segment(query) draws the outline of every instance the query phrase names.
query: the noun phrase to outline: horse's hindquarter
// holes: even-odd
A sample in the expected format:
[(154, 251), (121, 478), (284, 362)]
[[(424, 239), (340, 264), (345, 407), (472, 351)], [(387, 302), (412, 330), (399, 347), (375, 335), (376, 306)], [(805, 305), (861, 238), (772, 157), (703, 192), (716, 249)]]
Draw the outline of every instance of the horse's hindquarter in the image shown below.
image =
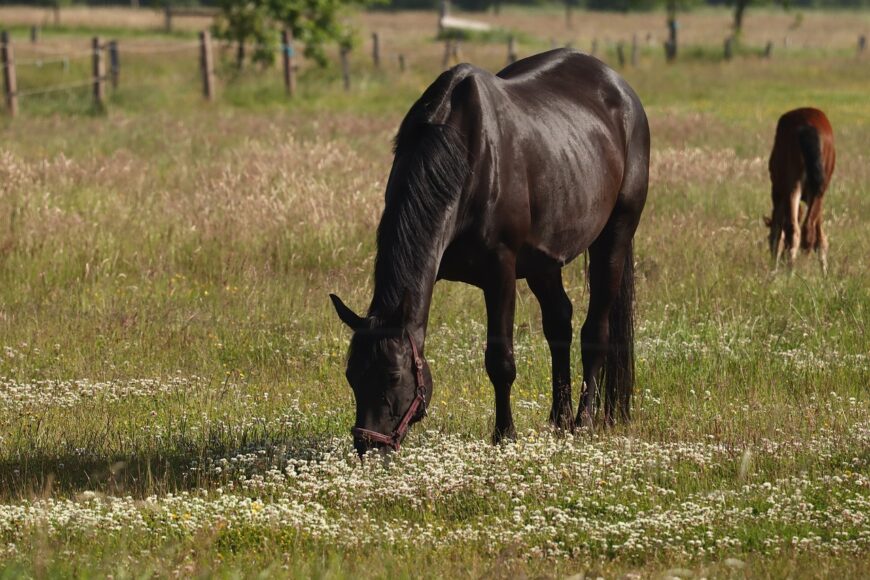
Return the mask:
[(458, 84), (452, 98), (454, 113), (450, 121), (467, 139), (472, 172), (467, 191), (463, 192), (458, 228), (442, 259), (439, 276), (480, 285), (488, 256), (506, 246), (517, 254), (517, 275), (522, 278), (538, 268), (565, 264), (580, 255), (600, 234), (618, 201), (627, 166), (628, 132), (638, 113), (639, 103), (621, 79), (598, 60), (576, 52), (554, 51), (519, 61), (495, 76), (479, 70)]
[(626, 139), (625, 120), (627, 103), (609, 70), (599, 60), (577, 53), (561, 52), (546, 54), (527, 60), (524, 67), (507, 68), (496, 82), (508, 104), (494, 109), (494, 124), (497, 129), (501, 171), (493, 192), (503, 210), (500, 214), (520, 214), (525, 216), (520, 238), (518, 275), (546, 265), (546, 257), (560, 264), (568, 263), (588, 248), (604, 227), (616, 203), (625, 170)]
[(527, 110), (526, 117), (535, 130), (527, 132), (516, 146), (525, 162), (515, 165), (521, 172), (513, 179), (508, 178), (506, 186), (521, 182), (528, 202), (530, 227), (523, 246), (550, 257), (561, 264), (569, 262), (588, 248), (604, 227), (616, 203), (625, 170), (625, 147), (623, 131), (614, 127), (600, 107), (566, 99), (552, 98), (546, 110)]

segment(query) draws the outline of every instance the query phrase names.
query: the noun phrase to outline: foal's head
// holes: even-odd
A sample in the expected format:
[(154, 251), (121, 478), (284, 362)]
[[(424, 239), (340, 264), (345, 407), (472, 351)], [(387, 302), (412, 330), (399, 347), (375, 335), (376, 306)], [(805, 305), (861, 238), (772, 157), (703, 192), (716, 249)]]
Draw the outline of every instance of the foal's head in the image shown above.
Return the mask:
[[(397, 312), (385, 318), (375, 316), (359, 317), (335, 295), (330, 296), (340, 319), (353, 330), (347, 362), (346, 377), (354, 393), (356, 404), (356, 418), (353, 430), (354, 444), (360, 455), (372, 448), (389, 447), (397, 449), (408, 425), (422, 420), (433, 390), (431, 374), (421, 352), (415, 354), (417, 346), (407, 330), (401, 326), (403, 306)], [(418, 394), (422, 395), (422, 400), (413, 407)]]

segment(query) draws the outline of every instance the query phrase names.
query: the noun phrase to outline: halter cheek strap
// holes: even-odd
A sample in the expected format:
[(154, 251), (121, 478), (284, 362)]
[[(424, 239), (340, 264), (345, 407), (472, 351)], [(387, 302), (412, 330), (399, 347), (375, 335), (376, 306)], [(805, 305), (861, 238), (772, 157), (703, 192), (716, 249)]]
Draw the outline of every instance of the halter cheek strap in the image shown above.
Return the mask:
[(420, 408), (425, 404), (423, 362), (412, 335), (408, 333), (409, 342), (411, 346), (415, 371), (416, 395), (410, 406), (393, 432), (389, 436), (371, 430), (355, 427), (350, 430), (355, 437), (365, 439), (371, 442), (384, 444), (396, 451), (399, 450), (401, 442), (407, 433), (412, 420)]

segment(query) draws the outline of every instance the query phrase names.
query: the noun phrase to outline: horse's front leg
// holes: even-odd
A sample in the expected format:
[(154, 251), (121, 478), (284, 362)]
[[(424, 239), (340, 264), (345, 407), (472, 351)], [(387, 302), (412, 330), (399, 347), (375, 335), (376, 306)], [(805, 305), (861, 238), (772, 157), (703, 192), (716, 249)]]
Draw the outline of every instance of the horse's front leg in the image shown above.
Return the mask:
[(495, 390), (496, 415), (493, 442), (498, 443), (505, 439), (513, 439), (516, 435), (510, 403), (510, 391), (516, 376), (516, 368), (513, 349), (513, 326), (515, 310), (515, 292), (516, 286), (515, 253), (505, 250), (498, 253), (494, 262), (484, 290), (488, 321), (488, 331), (485, 358), (486, 370)]

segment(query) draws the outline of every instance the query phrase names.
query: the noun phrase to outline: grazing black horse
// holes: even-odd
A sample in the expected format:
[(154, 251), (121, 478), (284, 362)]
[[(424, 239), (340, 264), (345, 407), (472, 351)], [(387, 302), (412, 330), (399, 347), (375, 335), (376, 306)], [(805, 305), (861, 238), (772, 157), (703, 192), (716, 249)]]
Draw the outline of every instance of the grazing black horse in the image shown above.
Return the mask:
[(572, 305), (562, 285), (561, 268), (588, 249), (590, 305), (581, 333), (584, 387), (576, 421), (591, 427), (597, 400), (604, 398), (604, 422), (628, 421), (633, 383), (633, 238), (647, 196), (650, 136), (646, 115), (637, 95), (620, 76), (597, 59), (572, 50), (554, 50), (515, 62), (495, 75), (464, 63), (441, 74), (407, 113), (396, 138), (394, 161), (386, 189), (384, 212), (378, 229), (373, 298), (366, 317), (357, 316), (336, 295), (330, 295), (340, 318), (353, 330), (346, 375), (356, 397), (355, 446), (360, 453), (374, 446), (398, 447), (410, 424), (421, 419), (432, 396), (432, 376), (423, 356), (434, 283), (440, 278), (473, 284), (484, 291), (488, 323), (485, 365), (496, 392), (495, 442), (515, 436), (509, 394), (516, 375), (513, 347), (516, 279), (525, 278), (541, 306), (545, 336), (551, 349), (553, 398), (550, 420), (558, 428), (571, 429), (575, 423), (571, 399), (570, 357)]

